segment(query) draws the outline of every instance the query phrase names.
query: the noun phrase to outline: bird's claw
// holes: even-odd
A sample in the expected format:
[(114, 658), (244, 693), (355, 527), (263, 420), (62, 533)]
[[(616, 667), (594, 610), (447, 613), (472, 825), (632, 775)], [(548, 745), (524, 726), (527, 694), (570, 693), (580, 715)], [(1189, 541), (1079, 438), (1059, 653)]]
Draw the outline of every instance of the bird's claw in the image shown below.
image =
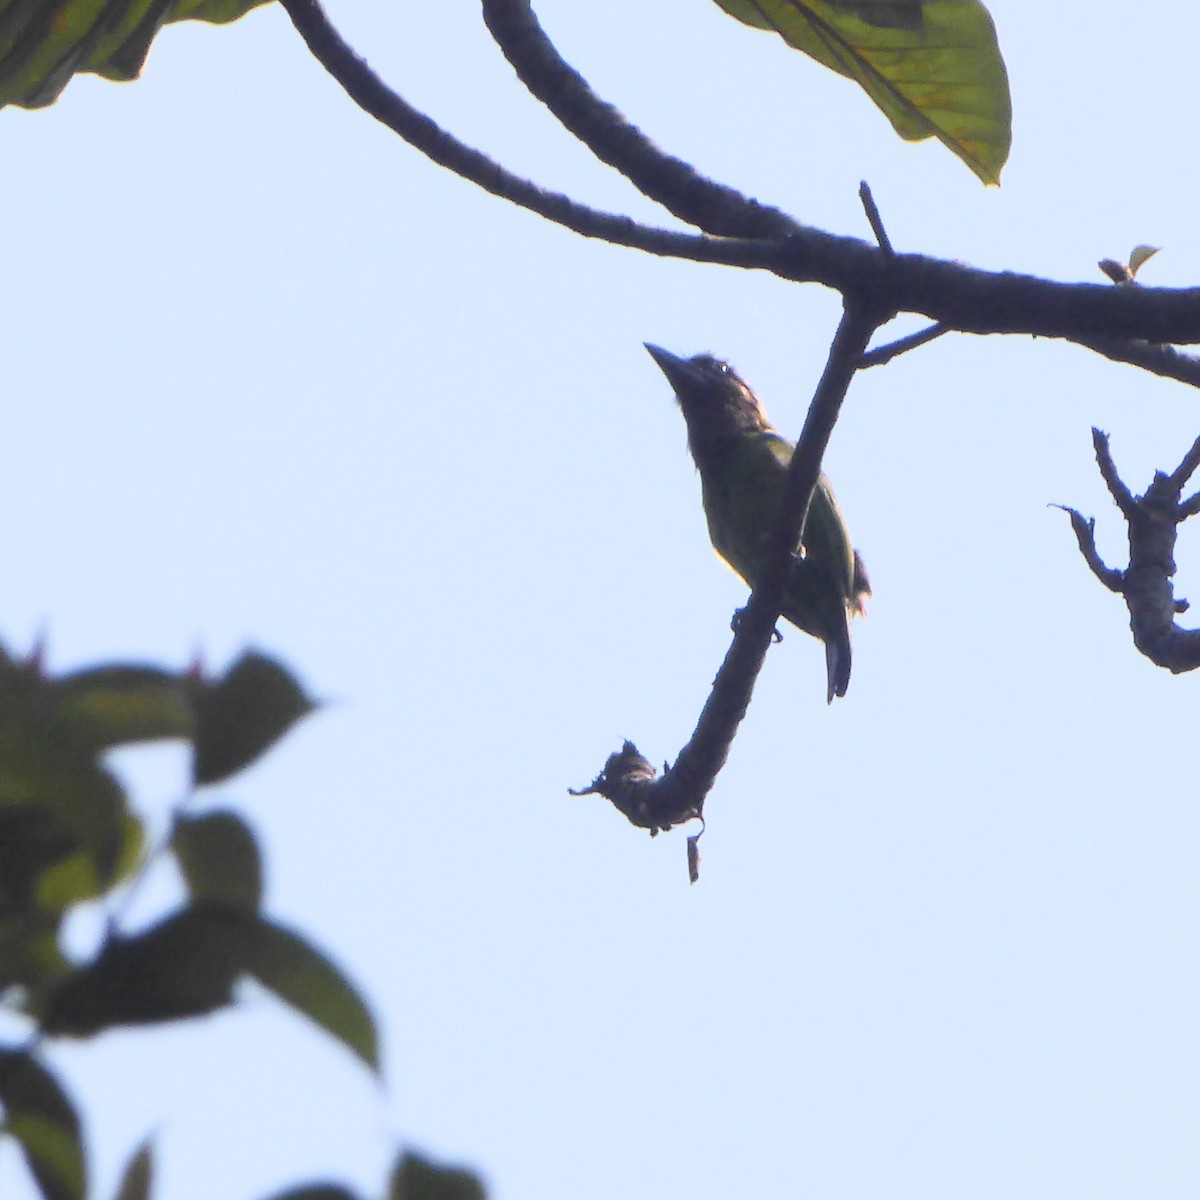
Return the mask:
[[(730, 627), (732, 632), (736, 634), (743, 619), (746, 607), (736, 609), (731, 619)], [(781, 643), (784, 637), (777, 626), (772, 631), (772, 643), (775, 644)]]

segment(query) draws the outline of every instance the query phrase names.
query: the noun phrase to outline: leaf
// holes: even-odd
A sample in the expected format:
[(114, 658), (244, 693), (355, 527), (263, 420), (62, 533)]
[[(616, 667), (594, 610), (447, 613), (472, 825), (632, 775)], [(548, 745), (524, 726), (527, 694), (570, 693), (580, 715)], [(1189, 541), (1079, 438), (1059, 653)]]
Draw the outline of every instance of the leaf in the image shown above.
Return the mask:
[(39, 919), (23, 915), (18, 918), (0, 919), (0, 995), (11, 989), (18, 989), (13, 995), (4, 997), (2, 1004), (34, 1016), (38, 1014), (42, 993), (73, 969), (59, 948), (58, 919)]
[(312, 711), (317, 705), (307, 697), (295, 678), (274, 658), (248, 651), (217, 682), (196, 681), (194, 701), (197, 715), (193, 777), (197, 785), (210, 784), (229, 777), (252, 763), (281, 738), (294, 723)]
[(74, 73), (91, 72), (116, 80), (131, 80), (139, 75), (151, 42), (161, 25), (189, 18), (220, 24), (237, 19), (266, 0), (14, 0), (0, 6), (0, 105), (15, 103), (32, 109), (53, 103)]
[(52, 1074), (31, 1055), (24, 1051), (0, 1051), (0, 1101), (5, 1111), (3, 1130), (16, 1139), (45, 1200), (82, 1200), (86, 1193), (86, 1169), (79, 1119), (71, 1102)]
[(126, 813), (123, 822), (124, 836), (110, 874), (102, 879), (98, 873), (94, 859), (87, 851), (77, 850), (43, 870), (37, 883), (36, 898), (39, 907), (46, 912), (62, 912), (75, 903), (100, 896), (114, 884), (125, 878), (138, 864), (145, 840), (144, 827), (140, 819), (131, 813)]
[(1130, 275), (1134, 276), (1143, 264), (1156, 254), (1160, 248), (1139, 243), (1131, 252), (1129, 260), (1129, 267)]
[(218, 901), (255, 911), (260, 907), (262, 892), (262, 868), (260, 852), (253, 832), (241, 817), (230, 811), (217, 811), (195, 817), (180, 817), (175, 823), (171, 843), (193, 901)]
[(394, 1169), (389, 1185), (388, 1200), (484, 1200), (486, 1193), (482, 1184), (474, 1174), (461, 1168), (439, 1166), (420, 1156), (405, 1152)]
[(905, 140), (937, 137), (986, 184), (997, 184), (1011, 145), (1011, 103), (1006, 72), (990, 16), (980, 0), (715, 0), (722, 9), (747, 25), (776, 30), (788, 44), (860, 84)]
[(153, 1172), (153, 1161), (151, 1144), (148, 1138), (141, 1146), (127, 1165), (120, 1184), (115, 1200), (150, 1200)]
[(195, 722), (187, 679), (154, 667), (117, 664), (79, 671), (60, 677), (52, 683), (52, 694), (58, 720), (68, 727), (74, 740), (95, 752), (126, 743), (192, 736)]
[(110, 884), (127, 837), (126, 819), (128, 812), (125, 794), (110, 773), (96, 759), (96, 747), (78, 735), (71, 721), (61, 718), (55, 684), (42, 675), (38, 662), (16, 663), (0, 652), (0, 812), (11, 810), (44, 810), (37, 838), (42, 853), (35, 867), (26, 860), (18, 873), (24, 878), (26, 893), (34, 874), (78, 849), (87, 853), (98, 880)]
[(227, 938), (223, 909), (215, 913), (206, 906), (182, 909), (139, 936), (111, 938), (94, 961), (63, 979), (47, 997), (41, 1023), (45, 1033), (86, 1036), (114, 1027), (150, 1024), (209, 1014), (232, 1003), (232, 987), (239, 973), (236, 951)]
[(247, 916), (239, 929), (237, 944), (241, 962), (245, 970), (292, 1007), (304, 1014), (339, 1040), (375, 1072), (379, 1071), (378, 1040), (372, 1013), (357, 991), (334, 965), (301, 936), (260, 917), (254, 918)]
[(333, 964), (302, 937), (247, 910), (227, 903), (199, 902), (180, 910), (141, 935), (110, 939), (94, 962), (71, 973), (53, 988), (46, 999), (41, 1024), (47, 1034), (87, 1036), (112, 1027), (150, 1024), (203, 1015), (231, 1005), (233, 984), (243, 973), (251, 976), (346, 1045), (375, 1072), (379, 1070), (377, 1034), (370, 1010), (353, 986)]

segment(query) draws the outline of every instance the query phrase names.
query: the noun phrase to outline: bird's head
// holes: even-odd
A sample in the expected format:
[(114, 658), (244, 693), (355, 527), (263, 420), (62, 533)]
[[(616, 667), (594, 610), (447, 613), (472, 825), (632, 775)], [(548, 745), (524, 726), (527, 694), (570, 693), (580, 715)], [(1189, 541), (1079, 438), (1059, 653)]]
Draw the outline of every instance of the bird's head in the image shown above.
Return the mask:
[(771, 429), (757, 396), (728, 363), (706, 353), (685, 359), (647, 342), (647, 350), (670, 382), (687, 423), (690, 449), (698, 464), (713, 454), (718, 454), (741, 434)]

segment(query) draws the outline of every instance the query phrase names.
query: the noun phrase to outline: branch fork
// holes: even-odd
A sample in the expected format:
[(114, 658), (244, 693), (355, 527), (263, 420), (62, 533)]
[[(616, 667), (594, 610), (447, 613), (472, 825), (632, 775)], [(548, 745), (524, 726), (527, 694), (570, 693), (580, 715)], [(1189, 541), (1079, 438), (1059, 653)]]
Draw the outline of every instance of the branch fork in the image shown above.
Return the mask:
[(1200, 511), (1200, 492), (1181, 500), (1184, 486), (1200, 465), (1200, 437), (1195, 441), (1179, 465), (1172, 473), (1158, 471), (1143, 496), (1134, 496), (1116, 471), (1107, 434), (1093, 427), (1093, 444), (1099, 471), (1127, 525), (1129, 548), (1129, 566), (1123, 570), (1109, 567), (1100, 556), (1095, 543), (1095, 521), (1067, 506), (1055, 505), (1068, 513), (1081, 553), (1090, 570), (1105, 587), (1125, 598), (1135, 647), (1151, 661), (1177, 675), (1200, 667), (1200, 630), (1181, 629), (1174, 618), (1188, 610), (1188, 601), (1175, 597), (1171, 580), (1176, 570), (1174, 552), (1180, 524)]

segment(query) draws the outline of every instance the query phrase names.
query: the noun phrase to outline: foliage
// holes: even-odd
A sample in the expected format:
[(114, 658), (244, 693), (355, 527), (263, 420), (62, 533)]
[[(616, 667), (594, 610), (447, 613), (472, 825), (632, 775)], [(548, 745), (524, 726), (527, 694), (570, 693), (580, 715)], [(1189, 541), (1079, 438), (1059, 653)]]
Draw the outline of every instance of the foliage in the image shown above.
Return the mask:
[[(1011, 143), (1011, 110), (1007, 77), (990, 16), (980, 0), (715, 0), (726, 12), (748, 25), (778, 31), (785, 41), (825, 66), (858, 82), (906, 140), (937, 137), (986, 183), (997, 183)], [(35, 108), (52, 104), (75, 73), (91, 72), (116, 81), (131, 81), (140, 74), (152, 41), (162, 25), (187, 18), (222, 24), (235, 20), (268, 0), (32, 0), (0, 0), (0, 103)]]
[(162, 25), (190, 18), (215, 23), (230, 23), (267, 0), (108, 0), (107, 4), (96, 0), (7, 0), (0, 4), (0, 103), (35, 108), (51, 105), (75, 73), (95, 73), (112, 80), (130, 81), (139, 75), (153, 39)]
[[(253, 764), (315, 705), (285, 666), (260, 653), (246, 652), (221, 676), (209, 679), (198, 668), (179, 673), (140, 664), (109, 664), (53, 678), (43, 672), (39, 652), (21, 662), (0, 649), (0, 1004), (31, 1029), (26, 1043), (0, 1048), (0, 1135), (14, 1139), (44, 1200), (83, 1200), (89, 1194), (82, 1122), (67, 1092), (44, 1058), (55, 1039), (94, 1037), (116, 1027), (143, 1027), (208, 1014), (235, 1005), (238, 981), (251, 977), (340, 1041), (375, 1073), (380, 1067), (375, 1021), (362, 997), (334, 964), (300, 935), (263, 914), (261, 853), (254, 831), (238, 813), (214, 805), (192, 812), (210, 786)], [(183, 739), (192, 745), (191, 787), (174, 812), (166, 840), (147, 850), (144, 821), (103, 759), (113, 747), (165, 738)], [(119, 917), (149, 866), (172, 859), (184, 884), (185, 900), (146, 929), (124, 930)], [(78, 906), (99, 901), (108, 910), (107, 934), (88, 960), (72, 960), (60, 946), (61, 927)], [(151, 1194), (152, 1150), (148, 1142), (131, 1157), (117, 1200), (144, 1200)], [(411, 1195), (468, 1195), (416, 1188)]]
[(988, 184), (997, 184), (1011, 145), (1011, 106), (1007, 77), (991, 18), (980, 0), (716, 0), (720, 7), (746, 24), (778, 32), (786, 42), (829, 68), (856, 81), (884, 113), (900, 136), (911, 141), (936, 137)]

